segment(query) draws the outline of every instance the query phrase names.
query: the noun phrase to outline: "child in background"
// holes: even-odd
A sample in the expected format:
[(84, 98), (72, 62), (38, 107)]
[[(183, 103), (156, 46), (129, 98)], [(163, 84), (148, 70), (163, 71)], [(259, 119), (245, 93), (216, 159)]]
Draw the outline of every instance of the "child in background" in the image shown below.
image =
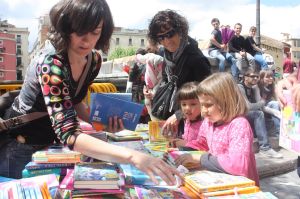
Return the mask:
[(248, 121), (244, 116), (247, 111), (247, 108), (245, 100), (235, 82), (230, 74), (222, 72), (223, 73), (215, 73), (204, 80), (198, 85), (197, 92), (201, 106), (201, 114), (204, 119), (198, 133), (199, 146), (204, 140), (200, 137), (205, 137), (209, 148), (207, 153), (201, 155), (189, 154), (185, 154), (178, 157), (175, 161), (176, 165), (199, 164), (199, 168), (214, 171), (244, 176), (249, 178), (255, 181), (258, 187), (259, 183), (254, 154), (252, 150), (253, 134), (251, 127)]
[(180, 89), (177, 94), (177, 100), (180, 105), (182, 112), (184, 116), (184, 133), (181, 137), (184, 139), (176, 138), (170, 141), (170, 146), (176, 148), (187, 150), (203, 150), (207, 151), (208, 149), (205, 138), (201, 137), (198, 139), (204, 139), (201, 146), (194, 144), (198, 137), (199, 129), (202, 123), (201, 110), (200, 103), (198, 99), (197, 92), (197, 82), (188, 82), (183, 85)]
[[(275, 87), (274, 76), (273, 71), (269, 70), (261, 70), (260, 73), (260, 79), (258, 83), (258, 86), (260, 90), (260, 95), (265, 101), (266, 102), (264, 108), (263, 106), (263, 111), (269, 115), (270, 115), (274, 124), (275, 128), (275, 136), (279, 136), (280, 126), (280, 117), (281, 119), (280, 105), (275, 94)], [(266, 125), (267, 129), (268, 129), (272, 128), (267, 126)]]

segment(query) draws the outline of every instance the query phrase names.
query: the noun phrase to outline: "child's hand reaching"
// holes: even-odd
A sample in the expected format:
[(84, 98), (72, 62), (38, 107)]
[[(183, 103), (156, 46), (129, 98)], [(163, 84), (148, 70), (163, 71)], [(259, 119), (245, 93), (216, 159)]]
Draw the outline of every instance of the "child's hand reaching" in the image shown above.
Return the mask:
[(182, 147), (186, 145), (186, 141), (182, 139), (176, 138), (175, 139), (171, 139), (169, 142), (169, 147), (174, 148)]
[(201, 155), (199, 154), (184, 154), (180, 156), (175, 160), (175, 164), (178, 168), (179, 165), (182, 165), (189, 169), (199, 169), (201, 168), (200, 161)]

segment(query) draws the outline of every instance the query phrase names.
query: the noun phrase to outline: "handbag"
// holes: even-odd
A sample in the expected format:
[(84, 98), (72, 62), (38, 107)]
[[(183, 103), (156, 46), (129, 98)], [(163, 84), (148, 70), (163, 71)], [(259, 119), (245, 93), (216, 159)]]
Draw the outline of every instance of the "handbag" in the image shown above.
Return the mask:
[[(16, 90), (12, 91), (9, 91), (0, 96), (0, 134), (3, 134), (2, 131), (7, 131), (11, 128), (14, 128), (18, 126), (29, 122), (43, 117), (47, 115), (49, 114), (46, 112), (35, 112), (29, 113), (11, 118), (4, 120), (2, 118), (4, 115), (5, 111), (9, 108), (10, 108), (13, 103), (15, 98), (19, 95), (20, 91), (21, 90)], [(78, 86), (76, 90), (75, 96), (78, 94), (82, 87), (85, 79), (89, 70), (91, 66), (92, 57), (92, 53), (88, 54), (88, 59), (87, 64), (84, 70), (81, 78), (79, 82)], [(0, 138), (2, 141), (2, 135)]]
[(152, 102), (152, 108), (151, 112), (153, 116), (159, 119), (164, 120), (168, 119), (173, 113), (173, 109), (175, 101), (175, 97), (177, 90), (177, 81), (181, 73), (182, 69), (182, 66), (178, 76), (174, 74), (172, 75), (169, 67), (166, 67), (166, 73), (168, 78), (168, 82), (160, 86), (155, 93)]

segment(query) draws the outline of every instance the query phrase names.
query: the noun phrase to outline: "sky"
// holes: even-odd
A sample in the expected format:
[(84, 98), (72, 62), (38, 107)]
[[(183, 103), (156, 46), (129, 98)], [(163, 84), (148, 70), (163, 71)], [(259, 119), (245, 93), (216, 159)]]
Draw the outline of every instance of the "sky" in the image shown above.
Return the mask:
[[(229, 25), (233, 27), (235, 23), (240, 22), (243, 26), (242, 34), (247, 34), (250, 26), (256, 25), (256, 0), (107, 0), (111, 10), (114, 20), (115, 26), (133, 29), (147, 29), (150, 20), (159, 10), (171, 9), (176, 11), (187, 18), (190, 26), (190, 36), (198, 40), (201, 39), (205, 40), (209, 38), (212, 30), (210, 22), (212, 18), (216, 17), (220, 19), (221, 25)], [(282, 33), (289, 33), (292, 38), (300, 38), (300, 23), (298, 22), (300, 10), (300, 0), (260, 0), (260, 21), (261, 25), (260, 30), (260, 34), (279, 40), (283, 39)], [(29, 47), (31, 48), (37, 36), (38, 28), (38, 17), (48, 13), (51, 8), (59, 0), (0, 0), (0, 18), (18, 27), (28, 28), (30, 32), (29, 39)]]

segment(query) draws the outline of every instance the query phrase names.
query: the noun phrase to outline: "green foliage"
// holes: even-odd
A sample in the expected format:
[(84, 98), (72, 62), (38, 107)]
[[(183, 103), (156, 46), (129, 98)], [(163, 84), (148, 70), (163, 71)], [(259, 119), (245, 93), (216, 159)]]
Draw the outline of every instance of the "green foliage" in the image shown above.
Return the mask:
[(126, 48), (120, 47), (116, 47), (114, 51), (112, 51), (108, 57), (108, 60), (112, 60), (113, 59), (125, 57), (135, 55), (135, 53), (137, 49), (136, 47), (130, 47)]

